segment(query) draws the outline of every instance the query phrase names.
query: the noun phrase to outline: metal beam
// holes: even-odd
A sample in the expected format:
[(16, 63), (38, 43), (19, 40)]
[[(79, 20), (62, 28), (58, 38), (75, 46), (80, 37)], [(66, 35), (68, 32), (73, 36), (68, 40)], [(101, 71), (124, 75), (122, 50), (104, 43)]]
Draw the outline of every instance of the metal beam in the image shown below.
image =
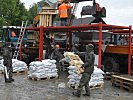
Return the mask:
[(40, 62), (43, 58), (43, 33), (44, 27), (42, 26), (40, 26), (40, 37), (39, 50), (39, 60)]
[(128, 75), (131, 75), (131, 60), (132, 50), (131, 46), (132, 42), (132, 36), (131, 38), (132, 32), (132, 26), (129, 26), (129, 49), (128, 53), (129, 51), (128, 56)]
[(99, 25), (99, 44), (98, 57), (98, 68), (102, 69), (101, 68), (101, 57), (102, 45), (102, 22), (100, 22)]

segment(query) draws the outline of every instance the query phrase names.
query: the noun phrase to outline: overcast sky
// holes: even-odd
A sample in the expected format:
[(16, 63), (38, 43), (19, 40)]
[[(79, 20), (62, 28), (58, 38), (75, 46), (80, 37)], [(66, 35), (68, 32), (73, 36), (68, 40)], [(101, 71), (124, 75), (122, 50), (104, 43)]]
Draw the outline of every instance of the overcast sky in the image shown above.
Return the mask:
[[(107, 24), (120, 25), (124, 25), (126, 26), (133, 25), (133, 0), (96, 0), (101, 6), (106, 8), (107, 16), (108, 17), (104, 18), (104, 20)], [(78, 8), (76, 14), (77, 17), (80, 18), (80, 14), (82, 7), (88, 5), (92, 5), (92, 2), (90, 1), (86, 2), (79, 3)], [(27, 9), (34, 3), (36, 3), (42, 0), (21, 0), (21, 2), (24, 2)]]

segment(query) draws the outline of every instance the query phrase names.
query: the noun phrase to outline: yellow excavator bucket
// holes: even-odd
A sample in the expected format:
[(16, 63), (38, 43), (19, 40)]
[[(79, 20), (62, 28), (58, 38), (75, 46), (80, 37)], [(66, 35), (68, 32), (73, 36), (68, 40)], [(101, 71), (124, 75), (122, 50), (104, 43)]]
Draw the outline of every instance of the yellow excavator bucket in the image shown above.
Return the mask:
[(34, 18), (33, 23), (33, 25), (35, 25), (39, 22), (40, 18), (40, 16), (38, 15)]

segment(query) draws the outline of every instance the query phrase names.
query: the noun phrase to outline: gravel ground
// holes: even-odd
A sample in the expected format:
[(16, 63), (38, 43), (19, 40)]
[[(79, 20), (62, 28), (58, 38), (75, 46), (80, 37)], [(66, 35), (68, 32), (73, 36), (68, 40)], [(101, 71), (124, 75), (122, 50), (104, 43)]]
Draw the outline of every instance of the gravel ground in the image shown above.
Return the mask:
[(80, 98), (74, 97), (71, 93), (74, 91), (66, 87), (61, 93), (58, 89), (58, 84), (63, 83), (61, 82), (67, 83), (68, 79), (66, 74), (61, 74), (59, 79), (46, 80), (42, 81), (35, 81), (29, 80), (27, 79), (27, 75), (22, 75), (14, 76), (15, 82), (11, 83), (4, 83), (4, 79), (2, 75), (0, 77), (0, 100), (133, 100), (133, 93), (129, 93), (128, 91), (120, 89), (117, 87), (112, 86), (110, 81), (105, 81), (104, 87), (100, 89), (91, 90), (91, 95), (90, 97), (86, 97), (82, 96)]

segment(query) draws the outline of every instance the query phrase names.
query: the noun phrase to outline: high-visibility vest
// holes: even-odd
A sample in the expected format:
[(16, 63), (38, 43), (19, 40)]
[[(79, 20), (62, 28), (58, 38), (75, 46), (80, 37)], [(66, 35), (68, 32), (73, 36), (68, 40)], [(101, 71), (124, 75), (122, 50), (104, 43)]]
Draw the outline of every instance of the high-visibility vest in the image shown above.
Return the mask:
[(68, 16), (67, 11), (70, 7), (71, 9), (71, 5), (63, 3), (59, 6), (59, 14), (60, 18), (67, 18)]
[(15, 32), (11, 32), (11, 36), (14, 37), (16, 36)]

